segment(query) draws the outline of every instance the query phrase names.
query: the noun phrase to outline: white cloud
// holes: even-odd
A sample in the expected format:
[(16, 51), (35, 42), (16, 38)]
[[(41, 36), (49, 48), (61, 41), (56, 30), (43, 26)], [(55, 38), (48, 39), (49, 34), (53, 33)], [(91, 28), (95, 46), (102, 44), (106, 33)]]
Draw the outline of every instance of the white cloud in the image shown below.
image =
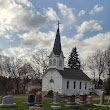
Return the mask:
[(64, 24), (68, 26), (68, 25), (72, 25), (72, 23), (74, 23), (76, 19), (76, 17), (74, 13), (72, 8), (68, 7), (64, 4), (60, 3), (57, 4), (61, 14), (62, 15), (61, 18), (63, 20)]
[(8, 50), (8, 54), (10, 54), (12, 56), (19, 58), (23, 56), (29, 55), (30, 51), (30, 48), (25, 48), (27, 47), (24, 48), (19, 46), (17, 47), (12, 47), (8, 48), (7, 52)]
[(53, 8), (49, 7), (48, 8), (45, 12), (46, 15), (49, 19), (50, 20), (54, 21), (59, 20), (59, 17), (58, 17), (56, 12)]
[(94, 10), (91, 10), (89, 14), (93, 14), (98, 13), (102, 11), (103, 11), (103, 6), (101, 6), (95, 5), (93, 9)]
[(85, 15), (86, 11), (82, 10), (81, 10), (78, 15), (78, 16), (82, 16)]
[(79, 39), (83, 37), (85, 35), (82, 33), (77, 33), (74, 37), (75, 39)]
[[(65, 36), (61, 36), (62, 49), (64, 53), (64, 56), (67, 58), (65, 59), (66, 61), (68, 57), (72, 49), (72, 48), (76, 46), (77, 48), (78, 53), (81, 60), (82, 61), (86, 61), (87, 56), (92, 53), (99, 49), (104, 50), (108, 47), (109, 43), (110, 32), (105, 32), (107, 33), (100, 33), (96, 35), (89, 38), (84, 39), (86, 40), (80, 41), (74, 38), (74, 36), (70, 38), (70, 37)], [(32, 32), (30, 32), (26, 34), (20, 35), (19, 36), (22, 40), (22, 45), (21, 45), (17, 47), (13, 47), (9, 48), (7, 52), (4, 53), (9, 53), (11, 55), (18, 56), (16, 57), (21, 57), (27, 55), (31, 55), (31, 54), (36, 52), (36, 50), (43, 49), (47, 49), (48, 51), (52, 51), (53, 46), (54, 44), (55, 36), (55, 32), (49, 31), (51, 32), (46, 33), (42, 32), (36, 32), (38, 33)], [(31, 45), (35, 45), (32, 47), (31, 49)], [(50, 54), (50, 53), (51, 52), (47, 53)], [(28, 44), (28, 48), (27, 46)]]
[(11, 33), (18, 32), (21, 30), (34, 30), (38, 29), (44, 25), (45, 23), (46, 25), (47, 19), (46, 17), (39, 14), (39, 12), (35, 11), (34, 12), (31, 8), (27, 7), (29, 8), (26, 7), (31, 5), (31, 2), (27, 1), (29, 0), (17, 1), (17, 2), (14, 0), (2, 0), (0, 3), (0, 10), (3, 10), (1, 11), (0, 12), (0, 34), (2, 34), (2, 35), (7, 33)]
[(32, 5), (32, 3), (27, 0), (15, 0), (16, 2), (27, 6), (27, 7), (31, 7)]
[(101, 25), (96, 21), (95, 20), (91, 20), (89, 21), (84, 21), (81, 25), (77, 27), (77, 32), (79, 33), (83, 33), (87, 31), (99, 31), (103, 29)]
[(49, 49), (53, 44), (55, 36), (55, 32), (49, 31), (48, 33), (40, 32), (41, 31), (37, 32), (38, 33), (31, 31), (33, 32), (26, 33), (22, 35), (19, 35), (19, 36), (22, 40), (22, 42), (21, 42), (23, 46), (29, 46), (33, 45), (37, 48), (41, 49), (44, 48), (48, 48)]

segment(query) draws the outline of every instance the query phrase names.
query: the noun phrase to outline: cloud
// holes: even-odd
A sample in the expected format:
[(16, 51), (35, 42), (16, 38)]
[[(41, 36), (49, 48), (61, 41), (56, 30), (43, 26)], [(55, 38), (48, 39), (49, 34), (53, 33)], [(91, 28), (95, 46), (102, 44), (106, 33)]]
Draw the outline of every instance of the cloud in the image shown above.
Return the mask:
[(95, 5), (93, 9), (94, 10), (92, 10), (88, 13), (91, 14), (91, 15), (97, 13), (104, 11), (103, 10), (103, 6)]
[(32, 7), (32, 3), (27, 0), (15, 0), (16, 2), (26, 6), (28, 7)]
[(21, 1), (14, 0), (4, 0), (0, 2), (0, 10), (3, 10), (1, 11), (0, 12), (0, 16), (1, 14), (0, 21), (0, 34), (3, 35), (7, 33), (11, 33), (18, 32), (21, 30), (34, 30), (38, 29), (43, 26), (47, 23), (47, 17), (44, 16), (39, 13), (39, 12), (32, 10), (32, 6), (30, 9), (29, 7), (31, 6), (31, 2), (30, 2), (26, 0), (22, 0), (24, 1), (20, 0)]
[(39, 48), (40, 49), (45, 48), (49, 49), (53, 44), (55, 36), (55, 32), (49, 31), (48, 33), (40, 32), (40, 31), (36, 33), (36, 32), (31, 31), (31, 32), (23, 34), (24, 35), (19, 35), (19, 36), (22, 40), (21, 44), (25, 47), (25, 46), (29, 46), (34, 45), (35, 48)]
[(57, 4), (60, 11), (61, 17), (62, 21), (63, 19), (64, 24), (68, 26), (75, 22), (76, 18), (75, 14), (74, 13), (72, 8), (68, 7), (66, 7), (68, 6), (62, 3), (59, 3)]
[[(64, 56), (67, 58), (64, 60), (67, 60), (70, 53), (72, 49), (72, 48), (76, 46), (77, 48), (78, 53), (81, 60), (82, 61), (86, 61), (88, 55), (89, 55), (99, 49), (104, 50), (109, 46), (109, 40), (110, 32), (105, 32), (107, 33), (100, 33), (96, 35), (89, 38), (87, 38), (82, 41), (81, 41), (77, 39), (73, 36), (74, 37), (61, 36), (61, 39), (62, 49), (64, 53)], [(9, 48), (7, 52), (4, 52), (10, 54), (11, 56), (13, 55), (19, 57), (25, 56), (26, 55), (30, 55), (36, 52), (36, 50), (43, 49), (47, 49), (48, 51), (48, 56), (52, 50), (55, 38), (55, 35), (56, 33), (52, 31), (47, 32), (49, 33), (41, 32), (40, 31), (36, 33), (32, 31), (33, 32), (31, 32), (24, 34), (19, 35), (19, 37), (20, 37), (22, 41), (21, 44), (23, 44), (17, 47), (13, 47)], [(33, 46), (33, 47), (30, 46), (34, 45)], [(81, 36), (83, 35), (78, 35)], [(77, 34), (76, 35), (77, 37)]]
[(48, 8), (45, 12), (45, 13), (49, 20), (54, 21), (59, 20), (59, 18), (56, 12), (53, 8), (49, 7)]
[(82, 10), (81, 10), (78, 15), (78, 16), (82, 16), (85, 15), (86, 11)]
[(103, 29), (101, 25), (96, 21), (95, 20), (91, 20), (89, 21), (84, 21), (81, 25), (77, 27), (77, 32), (79, 33), (83, 33), (87, 31), (99, 31)]
[(108, 45), (109, 47), (109, 42), (110, 32), (105, 32), (107, 33), (100, 33), (96, 35), (86, 39), (82, 42), (82, 46), (80, 50), (81, 55), (80, 56), (82, 60), (86, 60), (87, 56), (91, 54), (97, 50), (103, 50), (107, 49)]
[(17, 47), (12, 47), (8, 48), (7, 53), (8, 51), (8, 55), (9, 54), (12, 56), (19, 58), (23, 56), (27, 56), (28, 55), (29, 57), (30, 49), (31, 48), (25, 48), (27, 47), (24, 48), (19, 46)]
[(85, 35), (82, 33), (77, 33), (74, 37), (75, 39), (79, 39), (83, 37)]

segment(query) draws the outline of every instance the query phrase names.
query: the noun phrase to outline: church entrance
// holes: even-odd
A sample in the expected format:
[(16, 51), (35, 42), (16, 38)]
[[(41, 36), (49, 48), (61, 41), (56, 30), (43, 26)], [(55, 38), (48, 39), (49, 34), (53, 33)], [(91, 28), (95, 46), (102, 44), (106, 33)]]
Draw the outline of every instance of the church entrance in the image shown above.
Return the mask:
[(52, 78), (49, 82), (48, 87), (49, 87), (49, 91), (54, 91), (55, 87), (55, 84), (53, 79)]
[(49, 97), (53, 97), (53, 92), (54, 91), (50, 90), (47, 95)]

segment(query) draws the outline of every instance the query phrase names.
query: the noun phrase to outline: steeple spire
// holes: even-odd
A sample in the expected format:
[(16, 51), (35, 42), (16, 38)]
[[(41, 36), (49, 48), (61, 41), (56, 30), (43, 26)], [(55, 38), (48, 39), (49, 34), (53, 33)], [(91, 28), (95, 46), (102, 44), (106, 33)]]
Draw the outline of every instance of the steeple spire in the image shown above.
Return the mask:
[(59, 24), (60, 24), (58, 20), (58, 27), (55, 40), (54, 44), (53, 51), (55, 55), (60, 55), (61, 51), (62, 51), (61, 48), (60, 33), (59, 30)]

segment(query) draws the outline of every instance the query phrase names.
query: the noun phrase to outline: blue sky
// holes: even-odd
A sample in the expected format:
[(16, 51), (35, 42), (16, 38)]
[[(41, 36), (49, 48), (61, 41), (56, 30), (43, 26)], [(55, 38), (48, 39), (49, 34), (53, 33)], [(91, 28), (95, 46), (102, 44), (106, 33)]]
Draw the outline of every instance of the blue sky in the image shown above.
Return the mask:
[(0, 49), (2, 50), (2, 54), (8, 55), (9, 56), (22, 57), (30, 55), (35, 53), (40, 49), (46, 49), (50, 52), (52, 49), (57, 27), (57, 23), (59, 20), (61, 24), (60, 26), (62, 49), (64, 52), (64, 54), (67, 58), (71, 51), (74, 46), (76, 46), (81, 59), (84, 60), (86, 59), (88, 55), (99, 49), (104, 50), (108, 47), (109, 43), (110, 31), (110, 12), (109, 14), (110, 6), (110, 0), (1, 0), (0, 3)]

